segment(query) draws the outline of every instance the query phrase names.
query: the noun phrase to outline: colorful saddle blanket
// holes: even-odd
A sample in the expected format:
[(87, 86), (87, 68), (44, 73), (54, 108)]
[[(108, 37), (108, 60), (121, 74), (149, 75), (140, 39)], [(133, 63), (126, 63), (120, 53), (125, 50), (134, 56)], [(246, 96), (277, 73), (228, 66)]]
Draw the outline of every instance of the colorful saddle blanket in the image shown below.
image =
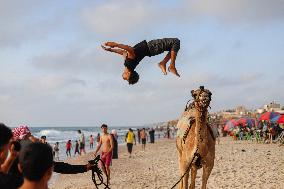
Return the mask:
[(191, 124), (193, 124), (195, 119), (195, 111), (194, 109), (190, 109), (184, 112), (183, 113), (177, 124), (177, 137), (183, 138), (184, 135), (187, 129), (191, 127)]

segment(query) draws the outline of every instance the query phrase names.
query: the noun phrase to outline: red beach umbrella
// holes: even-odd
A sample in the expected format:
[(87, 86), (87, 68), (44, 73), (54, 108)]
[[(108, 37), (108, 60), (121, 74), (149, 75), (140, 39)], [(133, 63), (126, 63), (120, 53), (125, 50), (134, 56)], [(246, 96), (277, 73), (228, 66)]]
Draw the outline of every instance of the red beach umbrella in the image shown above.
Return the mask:
[(243, 126), (241, 127), (249, 126), (247, 127), (251, 127), (255, 126), (255, 124), (254, 120), (248, 117), (244, 117), (237, 120), (237, 125), (241, 124)]
[(237, 123), (233, 118), (232, 120), (228, 121), (224, 127), (224, 131), (228, 131), (226, 132), (231, 131), (232, 131), (237, 124)]
[(281, 115), (277, 122), (277, 123), (281, 124), (279, 123), (284, 123), (284, 115)]
[(279, 115), (281, 115), (277, 112), (267, 112), (263, 114), (259, 117), (259, 120), (264, 120), (269, 121), (275, 117)]

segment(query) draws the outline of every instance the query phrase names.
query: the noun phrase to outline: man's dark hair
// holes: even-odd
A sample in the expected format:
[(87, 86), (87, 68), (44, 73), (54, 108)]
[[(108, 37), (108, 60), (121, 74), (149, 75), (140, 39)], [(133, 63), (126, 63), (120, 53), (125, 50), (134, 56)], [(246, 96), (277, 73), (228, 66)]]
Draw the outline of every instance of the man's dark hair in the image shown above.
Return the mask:
[(0, 123), (0, 151), (4, 145), (8, 144), (10, 140), (13, 136), (11, 129), (4, 124), (2, 123)]
[(109, 127), (105, 124), (103, 124), (102, 123), (101, 128), (105, 127), (105, 128)]
[(22, 169), (24, 178), (25, 178), (31, 181), (40, 181), (46, 172), (53, 164), (53, 160), (52, 149), (49, 145), (37, 142), (36, 143), (32, 143), (25, 147), (20, 153), (19, 158), (19, 162)]
[(129, 80), (128, 78), (129, 85), (132, 85), (138, 82), (139, 78), (139, 74), (135, 71), (131, 71), (130, 73)]
[(78, 133), (81, 133), (81, 130), (78, 130)]
[(46, 139), (46, 136), (44, 135), (40, 137), (42, 138), (40, 139)]

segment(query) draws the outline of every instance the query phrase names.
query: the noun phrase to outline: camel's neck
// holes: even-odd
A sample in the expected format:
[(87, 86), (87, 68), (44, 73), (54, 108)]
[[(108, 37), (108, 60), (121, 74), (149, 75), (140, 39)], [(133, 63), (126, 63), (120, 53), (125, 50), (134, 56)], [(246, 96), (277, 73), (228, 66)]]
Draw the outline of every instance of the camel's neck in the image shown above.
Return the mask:
[(207, 111), (198, 111), (196, 108), (196, 116), (195, 114), (196, 124), (195, 133), (197, 145), (198, 148), (204, 147), (206, 145), (207, 135)]

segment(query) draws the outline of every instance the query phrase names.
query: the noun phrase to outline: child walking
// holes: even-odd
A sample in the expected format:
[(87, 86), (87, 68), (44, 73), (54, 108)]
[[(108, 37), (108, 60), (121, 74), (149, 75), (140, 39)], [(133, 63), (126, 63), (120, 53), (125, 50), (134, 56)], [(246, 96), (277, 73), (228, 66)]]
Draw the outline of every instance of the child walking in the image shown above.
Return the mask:
[(77, 140), (75, 142), (75, 147), (74, 158), (77, 152), (80, 156), (81, 155), (79, 149), (79, 144)]
[(68, 140), (66, 144), (66, 154), (68, 158), (68, 154), (71, 158), (71, 149), (72, 145), (71, 140)]

